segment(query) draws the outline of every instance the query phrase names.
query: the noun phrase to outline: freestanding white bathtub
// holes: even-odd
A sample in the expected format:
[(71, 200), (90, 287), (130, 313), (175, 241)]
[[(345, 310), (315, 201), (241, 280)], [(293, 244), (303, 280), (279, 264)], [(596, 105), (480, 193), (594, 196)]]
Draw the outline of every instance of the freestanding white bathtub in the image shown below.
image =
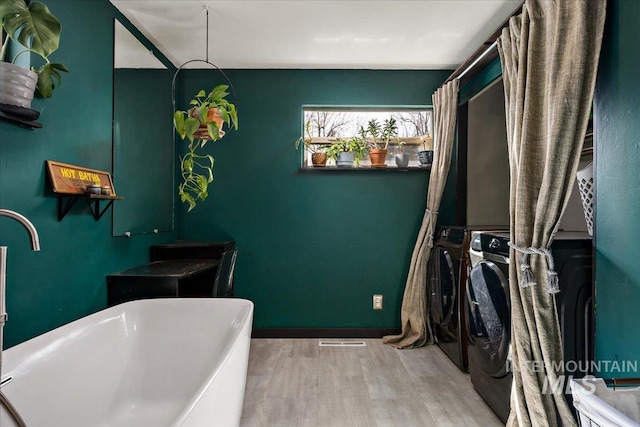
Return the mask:
[[(167, 426), (194, 427), (237, 426), (241, 416), (247, 370), (253, 312), (253, 303), (239, 299), (217, 299), (185, 298), (181, 299), (152, 299), (124, 303), (75, 321), (9, 349), (3, 353), (2, 378), (13, 377), (2, 389), (29, 427), (160, 427)], [(0, 427), (14, 427), (4, 409), (0, 409)]]

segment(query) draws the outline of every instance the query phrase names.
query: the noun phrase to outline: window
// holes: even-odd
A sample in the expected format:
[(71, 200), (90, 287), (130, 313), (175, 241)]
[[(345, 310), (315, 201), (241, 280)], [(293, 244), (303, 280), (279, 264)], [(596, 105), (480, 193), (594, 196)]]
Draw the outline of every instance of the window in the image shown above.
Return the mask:
[[(395, 166), (394, 155), (402, 151), (409, 154), (409, 166), (420, 166), (417, 152), (432, 149), (432, 108), (421, 106), (419, 107), (381, 108), (355, 107), (351, 108), (339, 107), (303, 107), (304, 119), (305, 140), (309, 142), (312, 148), (326, 148), (330, 145), (342, 139), (347, 139), (360, 135), (361, 127), (367, 128), (369, 121), (375, 120), (382, 125), (384, 121), (391, 118), (395, 119), (397, 126), (397, 136), (390, 140), (386, 160), (386, 165)], [(312, 150), (306, 150), (302, 166), (311, 166), (311, 160)], [(371, 164), (368, 156), (359, 162), (361, 166), (367, 166)], [(370, 135), (367, 142), (372, 142)], [(327, 165), (335, 164), (330, 161)]]

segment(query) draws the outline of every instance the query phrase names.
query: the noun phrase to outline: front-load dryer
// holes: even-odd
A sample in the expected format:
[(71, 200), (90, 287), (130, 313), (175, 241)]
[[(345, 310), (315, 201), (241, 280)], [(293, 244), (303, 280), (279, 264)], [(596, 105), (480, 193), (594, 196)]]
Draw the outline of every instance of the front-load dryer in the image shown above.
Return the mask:
[(465, 297), (464, 285), (467, 271), (469, 234), (466, 229), (453, 227), (439, 227), (436, 232), (436, 236), (428, 263), (428, 277), (429, 315), (432, 323), (435, 342), (443, 351), (462, 371), (467, 372), (467, 355), (465, 339), (466, 335), (466, 323), (461, 302)]
[[(467, 274), (469, 270), (469, 245), (473, 230), (466, 227), (456, 226), (443, 226), (437, 228), (428, 266), (428, 288), (429, 314), (433, 328), (435, 342), (450, 359), (464, 372), (468, 371), (466, 315), (464, 308), (466, 296), (466, 288)], [(506, 229), (506, 227), (483, 227), (475, 226), (475, 230), (482, 229)]]
[(510, 360), (510, 337), (511, 331), (509, 289), (509, 256), (508, 237), (496, 236), (484, 233), (474, 233), (471, 240), (470, 256), (472, 265), (467, 282), (467, 295), (465, 309), (467, 317), (469, 374), (473, 386), (503, 422), (507, 420), (510, 408), (509, 398), (512, 379)]
[[(469, 371), (472, 384), (503, 422), (508, 418), (512, 377), (511, 371), (510, 344), (511, 332), (509, 286), (509, 235), (505, 233), (473, 233), (470, 246), (471, 269), (467, 282), (467, 295), (465, 309), (467, 322)], [(587, 233), (561, 232), (557, 233), (551, 247), (556, 271), (559, 279), (560, 291), (556, 296), (556, 304), (561, 328), (565, 367), (565, 379), (581, 377), (587, 373), (592, 357), (592, 259), (592, 241)], [(570, 394), (566, 398), (570, 402)]]

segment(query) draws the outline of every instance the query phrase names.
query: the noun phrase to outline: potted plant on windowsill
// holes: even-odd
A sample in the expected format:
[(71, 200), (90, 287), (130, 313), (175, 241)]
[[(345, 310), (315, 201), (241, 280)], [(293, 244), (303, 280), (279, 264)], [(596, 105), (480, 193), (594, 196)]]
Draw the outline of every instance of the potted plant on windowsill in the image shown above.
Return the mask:
[(367, 147), (365, 141), (361, 138), (355, 136), (348, 140), (341, 139), (337, 142), (332, 144), (327, 150), (326, 154), (328, 158), (336, 161), (336, 167), (352, 167), (354, 162), (359, 166), (359, 160), (366, 158), (366, 151)]
[[(58, 49), (61, 30), (61, 24), (44, 3), (32, 2), (27, 6), (24, 0), (1, 0), (0, 5), (0, 19), (2, 23), (2, 28), (7, 34), (0, 52), (0, 103), (11, 105), (26, 109), (30, 109), (33, 96), (36, 89), (42, 97), (47, 98), (52, 96), (54, 88), (62, 82), (60, 72), (69, 72), (63, 64), (50, 62), (49, 56)], [(43, 58), (45, 62), (39, 69), (22, 67), (13, 63), (22, 55), (32, 52)], [(14, 55), (12, 62), (7, 62), (7, 52), (10, 39), (24, 46), (23, 50)]]
[(426, 167), (432, 165), (434, 152), (432, 148), (432, 138), (427, 135), (423, 137), (422, 136), (421, 141), (422, 151), (418, 151), (418, 158), (420, 162), (420, 167)]
[(311, 141), (305, 138), (299, 138), (295, 144), (298, 150), (301, 144), (304, 146), (305, 151), (311, 153), (311, 158), (313, 167), (325, 167), (328, 158), (326, 152), (330, 145), (328, 144), (312, 144)]
[(330, 145), (331, 144), (312, 144), (312, 138), (310, 132), (310, 122), (307, 122), (306, 129), (305, 128), (306, 137), (301, 137), (296, 140), (294, 144), (296, 149), (299, 149), (302, 144), (305, 150), (311, 154), (311, 158), (313, 167), (325, 167), (327, 160), (327, 154), (326, 152)]
[(362, 136), (366, 138), (366, 133), (371, 136), (369, 155), (371, 162), (371, 167), (378, 168), (383, 168), (387, 167), (386, 162), (386, 157), (388, 153), (388, 146), (391, 138), (397, 136), (397, 126), (395, 118), (391, 117), (385, 120), (381, 127), (375, 118), (370, 120), (365, 130), (362, 126), (360, 132)]
[(396, 154), (395, 155), (395, 162), (397, 167), (400, 168), (407, 168), (409, 163), (410, 158), (409, 154), (404, 151), (405, 142), (401, 140), (398, 144), (398, 150)]
[(174, 128), (182, 140), (188, 140), (187, 152), (180, 159), (181, 174), (182, 180), (178, 187), (178, 193), (183, 203), (188, 203), (190, 212), (196, 205), (198, 200), (204, 201), (208, 195), (208, 184), (214, 180), (212, 170), (214, 163), (213, 156), (198, 152), (203, 149), (208, 141), (216, 141), (222, 138), (225, 134), (223, 127), (226, 123), (227, 128), (238, 129), (238, 119), (236, 106), (225, 99), (229, 94), (227, 85), (219, 85), (207, 94), (204, 90), (200, 90), (190, 102), (191, 108), (187, 111), (175, 111), (174, 116)]

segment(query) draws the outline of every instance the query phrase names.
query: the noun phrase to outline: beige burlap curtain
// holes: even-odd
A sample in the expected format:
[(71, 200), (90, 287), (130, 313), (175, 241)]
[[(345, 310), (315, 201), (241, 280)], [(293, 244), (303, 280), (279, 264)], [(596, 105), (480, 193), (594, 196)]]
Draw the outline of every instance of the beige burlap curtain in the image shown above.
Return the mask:
[(543, 393), (546, 381), (547, 391), (563, 374), (561, 364), (563, 359), (559, 324), (554, 301), (558, 283), (551, 258), (544, 252), (551, 244), (568, 201), (575, 178), (589, 116), (603, 31), (606, 0), (527, 0), (521, 15), (512, 18), (497, 42), (503, 69), (511, 177), (510, 210), (511, 231), (510, 272), (509, 276), (512, 326), (513, 383), (509, 426), (572, 426), (576, 424), (562, 393)]
[(407, 348), (420, 347), (433, 342), (432, 329), (427, 312), (426, 295), (426, 268), (433, 241), (433, 237), (439, 207), (450, 166), (457, 114), (458, 94), (459, 84), (457, 79), (444, 85), (433, 94), (434, 122), (434, 157), (429, 180), (427, 199), (427, 207), (413, 252), (408, 277), (406, 282), (401, 311), (401, 323), (402, 331), (400, 335), (383, 337), (383, 341), (397, 348)]

